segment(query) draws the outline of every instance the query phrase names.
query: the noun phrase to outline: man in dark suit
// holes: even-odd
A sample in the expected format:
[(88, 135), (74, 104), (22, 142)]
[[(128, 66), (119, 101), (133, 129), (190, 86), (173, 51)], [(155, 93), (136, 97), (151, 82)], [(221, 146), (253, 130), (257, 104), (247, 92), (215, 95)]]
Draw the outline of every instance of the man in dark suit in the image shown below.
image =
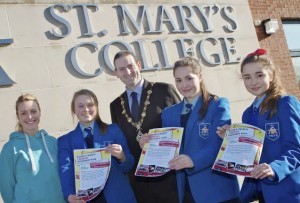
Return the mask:
[(139, 203), (178, 203), (178, 198), (175, 173), (176, 172), (172, 171), (160, 177), (151, 178), (139, 177), (134, 175), (137, 164), (141, 153), (141, 149), (139, 145), (139, 141), (141, 133), (148, 133), (148, 130), (154, 128), (159, 128), (162, 126), (161, 119), (161, 114), (164, 108), (180, 102), (180, 98), (172, 85), (164, 83), (152, 83), (142, 78), (140, 71), (141, 69), (141, 62), (136, 60), (134, 54), (128, 51), (120, 51), (115, 55), (114, 60), (115, 72), (117, 76), (126, 86), (126, 90), (110, 104), (110, 107), (112, 122), (117, 123), (121, 128), (127, 138), (129, 148), (135, 159), (135, 166), (128, 174), (129, 178), (137, 199)]

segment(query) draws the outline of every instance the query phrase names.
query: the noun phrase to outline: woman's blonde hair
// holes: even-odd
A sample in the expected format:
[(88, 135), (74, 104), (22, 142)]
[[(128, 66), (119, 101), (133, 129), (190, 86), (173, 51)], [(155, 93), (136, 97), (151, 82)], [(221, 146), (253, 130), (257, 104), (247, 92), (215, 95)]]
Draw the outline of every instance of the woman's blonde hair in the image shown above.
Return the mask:
[(267, 112), (267, 111), (271, 111), (270, 112), (269, 118), (273, 117), (277, 110), (277, 103), (280, 97), (286, 93), (283, 87), (282, 86), (279, 74), (279, 71), (273, 63), (270, 57), (267, 55), (266, 50), (262, 49), (259, 49), (254, 52), (249, 54), (248, 55), (242, 62), (241, 65), (241, 73), (243, 73), (243, 69), (246, 64), (253, 63), (258, 63), (262, 65), (263, 69), (264, 69), (268, 72), (271, 79), (270, 85), (268, 89), (265, 93), (266, 93), (266, 97), (262, 103), (261, 104), (261, 108), (260, 113), (263, 114)]
[[(173, 71), (173, 75), (175, 76), (175, 72), (177, 68), (182, 67), (188, 66), (192, 68), (192, 72), (195, 74), (200, 75), (202, 72), (202, 68), (200, 65), (199, 61), (191, 57), (185, 57), (175, 62)], [(217, 96), (212, 94), (207, 90), (205, 85), (203, 81), (203, 79), (201, 79), (200, 82), (200, 88), (203, 105), (202, 106), (200, 109), (199, 114), (200, 114), (200, 118), (204, 118), (206, 114), (211, 99), (215, 99), (219, 98)]]
[(18, 121), (16, 127), (16, 131), (23, 132), (23, 128), (19, 121), (18, 111), (19, 105), (20, 104), (26, 101), (33, 101), (37, 104), (39, 112), (40, 111), (41, 111), (39, 103), (36, 97), (31, 94), (27, 93), (26, 94), (19, 96), (16, 102), (15, 108), (16, 110), (16, 115), (18, 119)]

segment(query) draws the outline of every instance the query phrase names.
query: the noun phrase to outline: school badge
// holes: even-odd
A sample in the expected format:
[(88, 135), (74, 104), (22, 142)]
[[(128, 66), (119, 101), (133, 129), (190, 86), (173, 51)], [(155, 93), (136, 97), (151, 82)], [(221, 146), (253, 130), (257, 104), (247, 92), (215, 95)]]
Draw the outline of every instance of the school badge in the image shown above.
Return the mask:
[(209, 134), (209, 130), (211, 125), (210, 123), (199, 123), (199, 136), (203, 138), (204, 139), (206, 139), (207, 138)]
[(266, 137), (271, 140), (274, 141), (278, 138), (280, 137), (279, 124), (278, 122), (274, 123), (266, 123), (265, 126)]

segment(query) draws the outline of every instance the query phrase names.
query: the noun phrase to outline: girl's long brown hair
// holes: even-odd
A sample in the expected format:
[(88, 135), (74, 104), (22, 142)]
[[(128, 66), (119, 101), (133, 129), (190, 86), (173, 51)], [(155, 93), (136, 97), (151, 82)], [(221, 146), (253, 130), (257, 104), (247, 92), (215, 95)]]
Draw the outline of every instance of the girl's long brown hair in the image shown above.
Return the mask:
[[(200, 65), (199, 61), (191, 57), (185, 57), (175, 62), (173, 71), (173, 75), (175, 76), (175, 72), (177, 68), (181, 67), (185, 67), (187, 66), (191, 67), (193, 73), (199, 75), (202, 73), (202, 68)], [(199, 83), (200, 87), (201, 95), (203, 104), (199, 111), (200, 117), (200, 119), (204, 118), (206, 114), (209, 104), (212, 97), (215, 101), (218, 97), (218, 96), (212, 94), (207, 90), (205, 85), (203, 81), (203, 79), (201, 79), (200, 84)]]
[(74, 93), (71, 104), (71, 111), (74, 117), (75, 111), (75, 101), (77, 97), (81, 95), (85, 95), (91, 98), (91, 99), (96, 107), (97, 111), (96, 115), (95, 120), (99, 126), (100, 127), (100, 131), (102, 134), (106, 132), (108, 125), (109, 124), (107, 124), (101, 120), (99, 113), (99, 109), (98, 104), (99, 106), (98, 100), (95, 94), (91, 91), (87, 89), (82, 89)]
[(260, 49), (250, 54), (242, 61), (241, 66), (241, 74), (243, 74), (243, 69), (246, 64), (253, 63), (257, 63), (261, 64), (264, 69), (268, 72), (272, 81), (270, 82), (270, 86), (266, 92), (266, 97), (262, 103), (261, 102), (260, 114), (264, 114), (268, 111), (270, 111), (269, 119), (273, 117), (277, 110), (277, 104), (280, 97), (286, 93), (283, 87), (282, 86), (279, 75), (279, 71), (274, 65), (270, 57), (267, 55), (265, 50), (264, 50), (263, 54), (259, 54), (258, 51), (263, 49)]

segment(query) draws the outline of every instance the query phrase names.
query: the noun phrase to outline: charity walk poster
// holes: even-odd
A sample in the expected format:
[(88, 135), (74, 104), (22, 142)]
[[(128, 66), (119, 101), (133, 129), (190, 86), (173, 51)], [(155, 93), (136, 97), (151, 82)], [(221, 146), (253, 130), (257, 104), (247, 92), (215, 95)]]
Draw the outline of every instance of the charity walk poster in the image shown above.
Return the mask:
[(227, 130), (220, 149), (212, 169), (223, 172), (231, 174), (239, 175), (249, 177), (251, 172), (254, 168), (259, 162), (263, 146), (265, 135), (265, 131), (261, 129), (251, 125), (240, 123), (236, 124), (232, 124), (229, 130)]
[(74, 159), (75, 181), (76, 195), (80, 197), (85, 201), (91, 200), (97, 196), (104, 188), (106, 182), (109, 175), (111, 164), (111, 154), (106, 153), (104, 149), (79, 149), (74, 151)]
[(135, 174), (136, 176), (151, 177), (156, 177), (161, 176), (165, 174), (170, 171), (168, 165), (169, 161), (179, 154), (183, 132), (183, 128), (172, 127), (170, 128), (158, 128), (149, 130), (148, 134), (152, 135), (151, 136), (151, 140), (144, 145), (136, 170)]

